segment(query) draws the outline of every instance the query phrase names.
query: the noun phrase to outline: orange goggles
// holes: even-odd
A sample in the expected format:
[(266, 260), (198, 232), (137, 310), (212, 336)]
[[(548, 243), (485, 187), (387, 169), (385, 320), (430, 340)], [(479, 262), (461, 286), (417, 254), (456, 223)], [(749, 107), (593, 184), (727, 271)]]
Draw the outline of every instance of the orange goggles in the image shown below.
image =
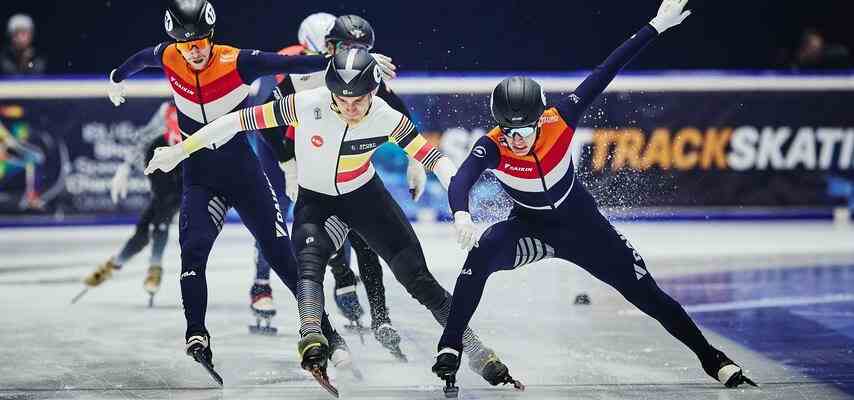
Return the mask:
[(204, 49), (210, 46), (210, 38), (205, 38), (183, 42), (177, 42), (176, 46), (179, 51), (186, 52), (190, 52), (194, 46), (200, 49)]

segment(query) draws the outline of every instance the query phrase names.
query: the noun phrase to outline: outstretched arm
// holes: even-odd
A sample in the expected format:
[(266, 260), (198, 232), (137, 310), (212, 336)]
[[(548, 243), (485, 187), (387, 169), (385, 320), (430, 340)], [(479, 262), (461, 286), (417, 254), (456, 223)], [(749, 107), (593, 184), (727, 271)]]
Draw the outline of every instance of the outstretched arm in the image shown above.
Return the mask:
[(146, 48), (141, 50), (130, 57), (110, 74), (111, 82), (117, 83), (121, 82), (142, 70), (149, 67), (162, 67), (162, 54), (167, 44), (163, 43), (156, 46)]
[(444, 188), (448, 189), (452, 177), (456, 172), (456, 166), (444, 154), (431, 144), (418, 132), (415, 126), (408, 117), (397, 112), (394, 114), (401, 115), (397, 125), (389, 136), (390, 140), (403, 149), (409, 157), (421, 163), (427, 171), (432, 171), (437, 177)]
[(153, 141), (164, 135), (166, 128), (166, 119), (167, 111), (170, 105), (168, 102), (164, 102), (154, 114), (145, 126), (135, 133), (137, 144), (132, 152), (127, 153), (123, 164), (130, 168), (135, 167), (140, 168), (144, 168), (143, 161), (146, 155), (146, 151), (151, 145)]
[(474, 145), (470, 154), (465, 160), (456, 175), (452, 178), (448, 191), (448, 195), (450, 206), (454, 219), (454, 226), (458, 242), (463, 250), (469, 250), (477, 245), (476, 229), (472, 221), (469, 211), (469, 197), (471, 189), (485, 170), (497, 167), (499, 159), (499, 151), (495, 143), (484, 135)]
[[(406, 176), (409, 189), (412, 200), (417, 202), (422, 195), (426, 187), (427, 178), (425, 169), (421, 163), (409, 156)], [(380, 85), (377, 94), (377, 96), (384, 100), (392, 108), (405, 116), (411, 120), (411, 114), (401, 98), (389, 88), (384, 80)]]
[(486, 136), (482, 136), (476, 142), (467, 158), (464, 160), (457, 173), (452, 179), (448, 190), (449, 204), (452, 212), (455, 213), (460, 211), (469, 212), (469, 195), (472, 188), (484, 171), (488, 169), (493, 169), (497, 167), (499, 158), (499, 151), (495, 143)]
[(279, 100), (258, 106), (242, 109), (225, 115), (213, 121), (176, 145), (156, 149), (153, 157), (145, 170), (145, 174), (150, 174), (159, 169), (165, 172), (171, 171), (182, 161), (201, 148), (214, 146), (218, 147), (226, 143), (239, 132), (269, 128), (289, 125), (296, 126), (298, 122), (295, 110), (294, 96), (292, 95)]
[(109, 85), (107, 89), (109, 98), (113, 104), (117, 107), (125, 102), (125, 96), (126, 88), (123, 81), (138, 72), (148, 67), (162, 67), (162, 56), (167, 44), (163, 43), (156, 46), (143, 49), (133, 55), (129, 58), (120, 66), (109, 73)]
[(573, 93), (558, 102), (555, 106), (566, 123), (571, 126), (576, 126), (581, 117), (589, 106), (606, 88), (621, 70), (630, 62), (651, 42), (661, 33), (670, 28), (679, 24), (690, 15), (690, 11), (682, 11), (688, 0), (663, 0), (662, 4), (656, 17), (608, 56), (604, 62), (594, 69), (590, 75), (585, 79)]
[(256, 50), (241, 50), (238, 60), (238, 71), (244, 82), (250, 83), (259, 77), (287, 73), (307, 73), (321, 70), (325, 67), (326, 60), (324, 56), (315, 55), (307, 56), (301, 56), (283, 55), (271, 52), (264, 52)]

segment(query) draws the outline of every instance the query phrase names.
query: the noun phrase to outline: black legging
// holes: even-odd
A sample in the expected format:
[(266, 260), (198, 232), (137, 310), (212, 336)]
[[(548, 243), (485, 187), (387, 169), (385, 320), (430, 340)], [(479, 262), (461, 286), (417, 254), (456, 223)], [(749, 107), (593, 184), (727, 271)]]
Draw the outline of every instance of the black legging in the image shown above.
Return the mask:
[(335, 253), (329, 263), (336, 281), (341, 281), (340, 275), (351, 275), (349, 251), (351, 247), (355, 252), (360, 276), (368, 296), (372, 322), (371, 327), (375, 329), (384, 323), (391, 323), (386, 303), (382, 268), (377, 255), (355, 231), (350, 231), (347, 237), (350, 246), (344, 245)]
[[(365, 243), (387, 262), (395, 277), (404, 287), (410, 295), (426, 307), (441, 326), (446, 324), (451, 304), (450, 294), (443, 288), (428, 270), (421, 246), (410, 223), (379, 178), (375, 176), (371, 181), (355, 191), (341, 196), (329, 196), (301, 188), (294, 214), (293, 243), (299, 267), (298, 300), (301, 323), (300, 332), (302, 336), (321, 333), (320, 319), (323, 314), (323, 279), (326, 263), (331, 255), (346, 239), (349, 229), (353, 229), (364, 239)], [(471, 357), (482, 358), (488, 351), (470, 328), (465, 328), (462, 349)]]
[(479, 239), (479, 246), (470, 251), (455, 286), (449, 321), (439, 343), (439, 349), (446, 347), (458, 349), (464, 345), (464, 331), (481, 300), (487, 279), (492, 273), (503, 270), (513, 270), (546, 258), (558, 258), (570, 261), (584, 269), (601, 281), (613, 287), (630, 302), (646, 314), (656, 319), (670, 334), (688, 347), (702, 359), (714, 350), (679, 303), (660, 289), (648, 271), (644, 260), (625, 237), (617, 231), (598, 211), (591, 210), (568, 217), (555, 212), (539, 218), (514, 215), (489, 227)]

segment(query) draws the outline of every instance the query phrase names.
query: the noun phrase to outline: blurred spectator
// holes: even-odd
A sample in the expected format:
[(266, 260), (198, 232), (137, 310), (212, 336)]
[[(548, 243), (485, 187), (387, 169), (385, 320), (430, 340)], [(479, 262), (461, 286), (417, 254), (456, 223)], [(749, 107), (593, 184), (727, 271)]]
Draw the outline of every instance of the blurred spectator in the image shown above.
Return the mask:
[(0, 73), (5, 74), (41, 74), (45, 72), (46, 62), (44, 58), (39, 56), (33, 46), (34, 29), (35, 29), (33, 21), (31, 17), (25, 14), (15, 14), (8, 20), (7, 31), (10, 40), (9, 47), (5, 48), (0, 55)]
[(447, 130), (441, 135), (439, 146), (440, 150), (454, 162), (458, 167), (466, 159), (472, 147), (479, 137), (486, 133), (481, 129), (476, 129), (471, 132), (462, 128), (452, 128)]
[(796, 69), (842, 69), (851, 67), (849, 50), (845, 46), (837, 44), (828, 44), (822, 34), (814, 28), (807, 28), (801, 36), (800, 46), (795, 54), (792, 67)]

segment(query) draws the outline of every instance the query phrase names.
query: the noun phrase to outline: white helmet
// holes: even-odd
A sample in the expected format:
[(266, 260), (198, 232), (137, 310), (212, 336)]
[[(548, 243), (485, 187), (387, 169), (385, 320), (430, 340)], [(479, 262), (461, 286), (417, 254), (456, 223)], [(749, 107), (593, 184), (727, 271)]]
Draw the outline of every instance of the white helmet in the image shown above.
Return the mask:
[(309, 15), (301, 22), (298, 33), (298, 39), (300, 44), (311, 51), (319, 53), (326, 53), (325, 38), (335, 23), (336, 17), (328, 13), (320, 12)]
[(23, 14), (15, 14), (8, 20), (7, 27), (7, 33), (11, 35), (12, 34), (19, 30), (25, 30), (34, 31), (34, 24), (32, 19), (29, 15)]

